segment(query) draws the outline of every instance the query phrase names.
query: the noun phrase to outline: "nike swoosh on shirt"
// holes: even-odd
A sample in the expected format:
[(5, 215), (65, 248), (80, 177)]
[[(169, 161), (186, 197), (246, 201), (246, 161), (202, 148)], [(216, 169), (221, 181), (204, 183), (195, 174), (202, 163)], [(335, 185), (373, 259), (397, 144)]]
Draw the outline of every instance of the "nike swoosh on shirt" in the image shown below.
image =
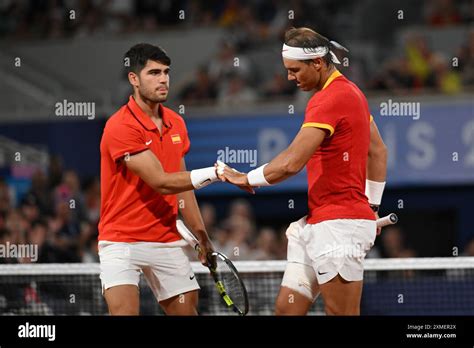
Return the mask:
[(152, 142), (152, 140), (145, 142), (145, 146), (146, 144), (147, 146), (151, 144)]

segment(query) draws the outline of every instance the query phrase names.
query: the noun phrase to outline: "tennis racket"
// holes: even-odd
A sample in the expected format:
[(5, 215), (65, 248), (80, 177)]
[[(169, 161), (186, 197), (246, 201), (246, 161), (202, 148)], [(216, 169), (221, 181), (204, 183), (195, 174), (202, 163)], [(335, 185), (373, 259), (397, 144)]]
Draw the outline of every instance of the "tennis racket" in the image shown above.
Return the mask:
[[(216, 286), (216, 288), (225, 305), (239, 315), (244, 316), (248, 313), (249, 305), (247, 292), (244, 284), (237, 270), (231, 261), (226, 256), (219, 252), (213, 252), (207, 255), (208, 261), (208, 267)], [(178, 231), (186, 242), (192, 246), (196, 251), (200, 252), (200, 247), (197, 239), (181, 220), (177, 220), (177, 227)]]
[(384, 217), (377, 219), (376, 222), (377, 228), (379, 228), (394, 224), (395, 224), (398, 222), (398, 218), (396, 214), (394, 213), (392, 213)]

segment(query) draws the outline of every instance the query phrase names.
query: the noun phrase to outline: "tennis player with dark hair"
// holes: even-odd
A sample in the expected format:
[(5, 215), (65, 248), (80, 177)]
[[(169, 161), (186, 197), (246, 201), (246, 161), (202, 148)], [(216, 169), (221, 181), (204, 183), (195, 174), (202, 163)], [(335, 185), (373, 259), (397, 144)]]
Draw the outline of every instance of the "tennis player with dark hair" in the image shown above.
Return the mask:
[(187, 172), (184, 158), (190, 147), (190, 142), (184, 120), (178, 114), (162, 105), (167, 99), (169, 87), (170, 57), (159, 47), (148, 44), (139, 44), (132, 47), (125, 55), (125, 64), (128, 68), (128, 79), (133, 88), (133, 94), (126, 105), (122, 106), (106, 123), (101, 142), (101, 213), (99, 227), (99, 250), (102, 288), (111, 315), (139, 315), (139, 276), (143, 273), (156, 298), (166, 314), (179, 315), (195, 315), (199, 288), (189, 262), (181, 247), (187, 245), (178, 233), (176, 226), (178, 207), (186, 224), (197, 236), (202, 251), (199, 256), (202, 263), (207, 264), (207, 254), (213, 250), (203, 223), (193, 190), (198, 189), (218, 180), (215, 166)]
[(302, 127), (289, 147), (268, 163), (246, 174), (236, 172), (228, 167), (218, 172), (220, 179), (239, 185), (248, 185), (252, 187), (266, 186), (279, 183), (298, 173), (306, 166), (308, 178), (308, 216), (291, 224), (287, 230), (288, 242), (288, 262), (276, 303), (276, 315), (305, 315), (320, 292), (325, 304), (325, 310), (328, 315), (359, 315), (363, 280), (363, 261), (367, 253), (373, 245), (377, 231), (375, 220), (385, 184), (387, 151), (370, 113), (366, 98), (357, 86), (342, 75), (334, 65), (340, 63), (333, 51), (345, 48), (308, 28), (293, 28), (286, 32), (282, 53), (284, 65), (288, 72), (288, 79), (295, 82), (301, 90), (314, 93), (307, 105)]

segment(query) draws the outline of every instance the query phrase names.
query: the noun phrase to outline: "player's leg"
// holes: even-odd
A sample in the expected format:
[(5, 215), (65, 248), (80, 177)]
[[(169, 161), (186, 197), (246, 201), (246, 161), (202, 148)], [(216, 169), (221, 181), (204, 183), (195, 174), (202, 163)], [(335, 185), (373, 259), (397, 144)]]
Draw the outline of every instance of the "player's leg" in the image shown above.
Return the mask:
[(311, 260), (306, 253), (304, 242), (300, 238), (301, 233), (305, 225), (305, 219), (290, 224), (286, 232), (288, 240), (287, 257), (288, 261), (282, 281), (279, 293), (276, 300), (275, 311), (275, 315), (306, 315), (319, 293), (319, 289), (314, 270), (311, 265)]
[(327, 315), (360, 315), (360, 305), (362, 290), (362, 281), (345, 281), (338, 273), (338, 275), (326, 283), (320, 285), (321, 294), (323, 298), (325, 306), (325, 311)]
[(139, 291), (138, 287), (140, 274), (140, 268), (136, 266), (131, 258), (131, 250), (132, 246), (126, 243), (99, 242), (99, 252), (101, 273), (100, 275), (104, 297), (108, 306), (110, 315), (139, 315)]
[(137, 285), (120, 285), (109, 288), (104, 291), (104, 295), (109, 311), (110, 315), (139, 315), (139, 291)]
[(159, 302), (164, 311), (168, 315), (198, 315), (197, 311), (198, 297), (198, 290), (194, 290), (170, 298)]
[(151, 244), (146, 251), (146, 255), (149, 259), (149, 266), (143, 268), (144, 275), (157, 300), (167, 315), (197, 315), (198, 292), (199, 288), (196, 278), (192, 270), (189, 260), (183, 251), (181, 247), (155, 247)]
[(375, 221), (355, 219), (341, 219), (325, 221), (311, 226), (305, 231), (306, 249), (311, 258), (322, 296), (325, 303), (325, 310), (327, 315), (360, 315), (360, 307), (363, 279), (363, 261), (366, 254), (373, 245), (376, 233)]

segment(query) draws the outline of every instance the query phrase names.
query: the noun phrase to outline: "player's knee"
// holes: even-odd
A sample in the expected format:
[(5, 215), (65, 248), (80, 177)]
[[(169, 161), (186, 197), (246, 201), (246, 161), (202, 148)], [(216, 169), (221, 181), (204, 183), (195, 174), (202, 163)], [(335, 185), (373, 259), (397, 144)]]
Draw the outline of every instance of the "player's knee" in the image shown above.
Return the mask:
[(327, 315), (342, 316), (356, 316), (360, 315), (360, 309), (358, 304), (350, 303), (338, 303), (334, 301), (326, 301), (325, 306), (325, 311)]
[(178, 295), (159, 302), (161, 306), (167, 315), (190, 316), (197, 315), (198, 293), (197, 291), (192, 291), (187, 293)]
[(139, 314), (139, 306), (135, 304), (129, 303), (116, 303), (114, 304), (109, 304), (109, 311), (110, 315), (114, 315), (121, 316), (119, 315), (132, 316), (138, 316)]
[(280, 316), (284, 315), (288, 315), (290, 314), (288, 302), (282, 300), (281, 296), (280, 295), (277, 299), (275, 307), (275, 315)]

